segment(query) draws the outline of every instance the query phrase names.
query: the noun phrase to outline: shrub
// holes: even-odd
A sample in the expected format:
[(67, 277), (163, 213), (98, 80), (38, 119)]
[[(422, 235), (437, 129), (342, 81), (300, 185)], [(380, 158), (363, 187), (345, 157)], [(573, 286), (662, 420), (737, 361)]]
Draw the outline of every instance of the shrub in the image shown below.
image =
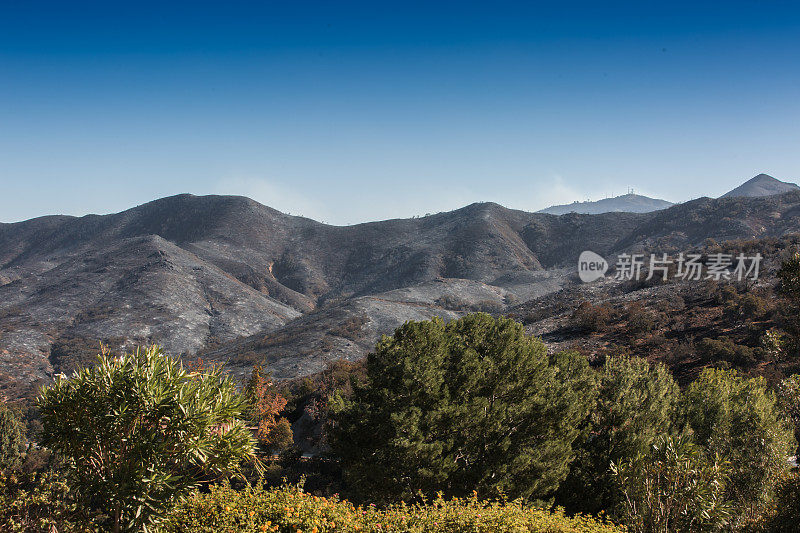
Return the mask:
[(59, 377), (51, 387), (44, 388), (38, 400), (43, 426), (42, 443), (70, 460), (70, 486), (89, 512), (96, 511), (99, 520), (107, 516), (112, 530), (138, 531), (154, 521), (170, 506), (203, 478), (215, 478), (235, 468), (241, 459), (252, 455), (254, 445), (251, 435), (239, 419), (246, 404), (232, 382), (215, 370), (208, 373), (188, 373), (179, 362), (163, 354), (159, 348), (153, 347), (116, 358), (105, 352), (100, 356), (96, 367), (80, 370), (69, 379)]
[(734, 371), (707, 369), (687, 389), (682, 399), (683, 416), (694, 433), (696, 442), (704, 447), (709, 455), (717, 455), (731, 465), (730, 481), (726, 490), (726, 496), (735, 506), (738, 521), (752, 520), (756, 518), (765, 504), (769, 503), (774, 495), (776, 483), (788, 472), (787, 458), (795, 449), (793, 430), (776, 401), (775, 395), (769, 391), (763, 378), (744, 378)]
[(648, 452), (621, 464), (612, 464), (612, 471), (621, 492), (624, 496), (621, 513), (631, 533), (667, 532), (672, 531), (691, 532), (716, 530), (727, 522), (731, 508), (724, 499), (727, 465), (723, 462), (708, 459), (701, 448), (685, 437), (659, 436)]
[(210, 493), (196, 492), (176, 509), (162, 527), (163, 533), (215, 533), (221, 531), (248, 533), (274, 532), (291, 533), (299, 531), (315, 533), (340, 532), (392, 532), (421, 533), (425, 532), (460, 533), (464, 532), (487, 533), (527, 532), (532, 533), (622, 533), (623, 530), (607, 522), (580, 515), (567, 517), (560, 510), (550, 511), (526, 507), (519, 502), (479, 501), (475, 495), (466, 498), (446, 500), (440, 497), (430, 502), (411, 505), (400, 504), (383, 509), (371, 505), (357, 507), (345, 500), (313, 496), (293, 485), (270, 490), (250, 487), (238, 492), (224, 484), (212, 487)]
[(628, 330), (634, 334), (643, 334), (652, 332), (656, 327), (658, 323), (658, 318), (655, 313), (647, 309), (640, 302), (634, 302), (628, 305), (627, 312), (627, 320)]
[(618, 504), (620, 497), (609, 469), (611, 462), (623, 463), (647, 452), (650, 446), (659, 435), (671, 433), (676, 419), (679, 399), (679, 388), (666, 367), (660, 363), (652, 365), (645, 360), (637, 357), (608, 356), (600, 375), (596, 401), (590, 410), (586, 431), (577, 444), (577, 457), (571, 466), (569, 477), (559, 491), (558, 500), (570, 510), (597, 513), (603, 510), (611, 510)]
[(18, 415), (4, 404), (0, 404), (0, 472), (9, 473), (20, 468), (24, 457), (24, 451), (26, 447), (26, 443), (23, 433), (23, 425)]
[(54, 471), (44, 471), (27, 474), (11, 475), (0, 474), (0, 530), (10, 533), (54, 531), (87, 531), (81, 518), (80, 510), (75, 501), (63, 476)]
[(706, 362), (713, 363), (721, 361), (727, 362), (734, 365), (738, 365), (743, 367), (753, 365), (756, 361), (756, 350), (747, 346), (738, 344), (728, 337), (722, 337), (718, 339), (704, 338), (698, 345), (698, 351), (702, 358)]

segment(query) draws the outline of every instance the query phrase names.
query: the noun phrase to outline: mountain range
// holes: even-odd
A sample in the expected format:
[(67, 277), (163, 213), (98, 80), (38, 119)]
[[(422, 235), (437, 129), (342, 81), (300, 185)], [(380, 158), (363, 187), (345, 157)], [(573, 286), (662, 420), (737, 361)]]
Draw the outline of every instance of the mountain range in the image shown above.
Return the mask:
[(340, 227), (282, 213), (245, 197), (180, 195), (161, 199), (116, 214), (79, 216), (48, 216), (0, 226), (0, 392), (8, 397), (24, 396), (96, 351), (98, 338), (121, 346), (156, 341), (172, 353), (226, 365), (233, 374), (246, 375), (254, 364), (263, 364), (280, 379), (317, 373), (331, 360), (362, 358), (379, 337), (405, 322), (435, 316), (454, 317), (469, 311), (499, 312), (576, 284), (574, 265), (581, 250), (592, 250), (604, 256), (632, 250), (681, 250), (705, 241), (781, 236), (800, 232), (800, 190), (773, 196), (702, 198), (648, 213), (552, 214), (512, 210), (493, 203), (476, 203), (454, 211), (419, 218), (390, 220)]
[[(612, 212), (623, 212), (644, 213), (664, 209), (675, 204), (668, 201), (635, 194), (631, 192), (627, 194), (595, 201), (575, 202), (568, 204), (556, 205), (543, 209), (537, 212), (559, 215), (570, 213), (597, 214)], [(722, 197), (757, 197), (774, 195), (800, 189), (797, 184), (779, 181), (771, 176), (762, 173), (723, 195)]]

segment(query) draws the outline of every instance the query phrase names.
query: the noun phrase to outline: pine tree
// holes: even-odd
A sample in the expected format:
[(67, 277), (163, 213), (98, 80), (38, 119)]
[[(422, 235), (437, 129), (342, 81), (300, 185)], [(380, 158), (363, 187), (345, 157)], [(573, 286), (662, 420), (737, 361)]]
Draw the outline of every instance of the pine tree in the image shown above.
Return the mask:
[(511, 320), (476, 314), (446, 323), (440, 319), (406, 323), (391, 337), (384, 337), (367, 359), (367, 385), (357, 386), (351, 401), (341, 401), (335, 414), (331, 435), (333, 450), (340, 456), (350, 488), (371, 499), (411, 498), (419, 489), (428, 494), (438, 491), (457, 497), (476, 491), (485, 495), (503, 493), (513, 497), (548, 498), (567, 474), (573, 455), (572, 446), (588, 408), (591, 372), (584, 358), (572, 353), (550, 359), (541, 340), (525, 335), (521, 325)]

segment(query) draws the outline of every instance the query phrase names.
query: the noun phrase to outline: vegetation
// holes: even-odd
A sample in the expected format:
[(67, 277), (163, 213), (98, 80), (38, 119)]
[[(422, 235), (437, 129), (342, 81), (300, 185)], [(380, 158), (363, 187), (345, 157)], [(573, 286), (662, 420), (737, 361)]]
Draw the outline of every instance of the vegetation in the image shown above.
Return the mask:
[(440, 497), (425, 503), (392, 505), (386, 508), (379, 508), (373, 505), (357, 506), (334, 497), (326, 498), (312, 495), (295, 486), (289, 486), (268, 490), (250, 487), (236, 491), (227, 484), (213, 486), (209, 493), (196, 492), (177, 508), (163, 527), (164, 533), (182, 533), (188, 531), (200, 533), (215, 533), (221, 531), (251, 532), (255, 533), (268, 532), (404, 532), (408, 533), (445, 532), (460, 533), (464, 532), (489, 533), (518, 532), (541, 533), (619, 533), (623, 530), (609, 523), (583, 516), (566, 517), (559, 509), (554, 512), (527, 507), (520, 502), (481, 501), (475, 495), (447, 500)]
[(774, 393), (768, 391), (764, 378), (744, 378), (734, 371), (707, 369), (688, 388), (682, 399), (684, 417), (697, 443), (704, 447), (710, 456), (719, 456), (731, 465), (726, 497), (735, 507), (737, 519), (741, 521), (756, 520), (764, 506), (774, 498), (777, 483), (788, 473), (789, 465), (787, 459), (794, 452), (796, 445), (792, 428), (777, 403)]
[[(465, 496), (476, 490), (483, 495), (507, 494), (513, 497), (549, 498), (566, 475), (573, 456), (572, 443), (578, 435), (580, 422), (586, 417), (591, 398), (576, 391), (585, 389), (582, 382), (589, 379), (587, 362), (567, 356), (557, 364), (549, 359), (543, 342), (524, 334), (521, 324), (505, 318), (495, 319), (486, 314), (475, 314), (447, 323), (440, 319), (406, 323), (391, 337), (384, 337), (367, 360), (367, 383), (355, 389), (352, 400), (340, 402), (331, 434), (332, 451), (340, 458), (349, 485), (356, 494), (386, 501), (411, 498), (419, 489), (429, 493), (440, 491), (449, 496)], [(561, 365), (570, 365), (570, 372), (559, 372)]]
[(721, 463), (717, 457), (709, 458), (700, 447), (685, 437), (659, 436), (649, 451), (621, 464), (612, 463), (611, 468), (618, 485), (618, 489), (624, 497), (622, 504), (622, 517), (632, 533), (656, 533), (713, 531), (727, 524), (730, 513), (730, 506), (724, 499), (725, 484), (727, 479), (727, 463)]
[(156, 521), (183, 495), (203, 480), (212, 480), (230, 473), (241, 460), (253, 455), (252, 436), (240, 420), (246, 404), (231, 381), (216, 370), (208, 373), (189, 373), (175, 360), (163, 354), (159, 348), (152, 347), (116, 357), (104, 351), (95, 367), (83, 369), (69, 378), (58, 377), (51, 387), (43, 389), (38, 402), (43, 424), (42, 444), (68, 459), (69, 483), (72, 493), (91, 517), (115, 531), (139, 531)]
[(278, 390), (271, 378), (260, 366), (256, 366), (245, 388), (245, 394), (249, 402), (249, 417), (257, 426), (257, 435), (259, 442), (269, 451), (279, 451), (289, 446), (292, 442), (292, 430), (289, 421), (281, 415), (288, 401)]
[(559, 490), (559, 499), (569, 510), (593, 513), (612, 509), (620, 503), (621, 494), (617, 491), (609, 468), (611, 463), (623, 463), (628, 462), (647, 452), (657, 437), (674, 433), (674, 425), (679, 399), (679, 388), (664, 365), (652, 365), (641, 359), (622, 356), (608, 357), (599, 374), (596, 398), (586, 422), (586, 430), (576, 445), (577, 457), (572, 465), (569, 477)]

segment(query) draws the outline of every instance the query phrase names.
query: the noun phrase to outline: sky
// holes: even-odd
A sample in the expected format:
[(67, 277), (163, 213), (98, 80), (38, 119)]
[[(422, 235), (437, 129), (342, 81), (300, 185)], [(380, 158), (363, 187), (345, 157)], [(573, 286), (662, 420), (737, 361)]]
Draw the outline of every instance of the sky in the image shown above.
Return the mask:
[(178, 193), (244, 195), (282, 211), (337, 225), (447, 211), (478, 201), (493, 201), (508, 207), (533, 211), (555, 204), (624, 194), (628, 190), (672, 201), (720, 195), (762, 171), (784, 181), (800, 181), (800, 6), (795, 2), (748, 1), (526, 2), (308, 2), (301, 0), (277, 2), (53, 2), (0, 0), (0, 222), (12, 222), (48, 214), (109, 213)]

